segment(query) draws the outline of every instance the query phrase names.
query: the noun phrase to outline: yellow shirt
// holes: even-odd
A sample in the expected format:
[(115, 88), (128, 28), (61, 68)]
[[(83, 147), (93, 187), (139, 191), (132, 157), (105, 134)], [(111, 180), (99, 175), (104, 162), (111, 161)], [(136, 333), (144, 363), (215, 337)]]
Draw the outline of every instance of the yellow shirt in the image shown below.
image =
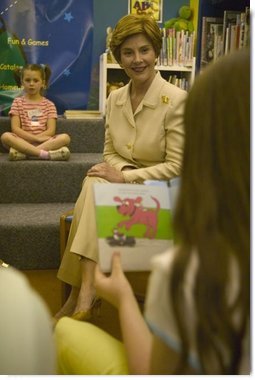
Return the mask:
[(184, 138), (183, 119), (184, 107), (187, 93), (163, 79), (158, 72), (139, 106), (133, 114), (130, 97), (130, 82), (125, 86), (110, 93), (107, 103), (105, 143), (104, 152), (104, 160), (121, 171), (124, 166), (133, 166), (135, 170), (128, 170), (123, 172), (124, 177), (126, 182), (142, 182), (148, 179), (162, 180), (169, 179), (180, 175), (182, 160)]

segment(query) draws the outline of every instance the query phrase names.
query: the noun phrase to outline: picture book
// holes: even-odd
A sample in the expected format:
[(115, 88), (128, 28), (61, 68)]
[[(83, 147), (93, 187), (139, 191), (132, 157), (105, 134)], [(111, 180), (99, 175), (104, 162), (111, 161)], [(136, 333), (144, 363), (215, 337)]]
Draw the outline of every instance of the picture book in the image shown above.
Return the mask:
[(127, 184), (105, 184), (99, 183), (94, 185), (94, 191), (97, 231), (98, 235), (99, 261), (100, 268), (106, 272), (110, 271), (112, 254), (115, 251), (120, 252), (122, 266), (125, 271), (146, 271), (150, 270), (150, 261), (153, 256), (162, 252), (173, 244), (172, 213), (174, 200), (176, 196), (174, 192), (170, 195), (169, 188), (165, 182), (159, 186), (151, 185)]
[(67, 119), (102, 119), (103, 117), (102, 113), (100, 111), (88, 110), (66, 110), (64, 113), (64, 117)]

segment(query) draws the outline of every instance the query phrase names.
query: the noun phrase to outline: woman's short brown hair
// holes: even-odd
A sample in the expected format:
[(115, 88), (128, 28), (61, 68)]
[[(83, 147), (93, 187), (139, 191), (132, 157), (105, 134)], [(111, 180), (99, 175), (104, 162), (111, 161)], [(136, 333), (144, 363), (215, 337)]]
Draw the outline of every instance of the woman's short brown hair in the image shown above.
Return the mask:
[(159, 56), (162, 45), (162, 37), (160, 29), (156, 21), (151, 16), (145, 15), (134, 15), (130, 14), (121, 18), (116, 25), (113, 32), (110, 44), (110, 48), (117, 62), (121, 62), (120, 54), (120, 50), (121, 46), (126, 39), (131, 36), (140, 33), (144, 34), (150, 41), (157, 57)]

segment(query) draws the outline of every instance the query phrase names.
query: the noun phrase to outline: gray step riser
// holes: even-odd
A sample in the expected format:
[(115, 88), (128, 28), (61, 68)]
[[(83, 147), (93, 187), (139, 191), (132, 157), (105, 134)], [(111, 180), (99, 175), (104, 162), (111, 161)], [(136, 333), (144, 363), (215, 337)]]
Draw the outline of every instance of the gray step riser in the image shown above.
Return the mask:
[(12, 204), (0, 205), (0, 258), (6, 262), (20, 270), (33, 269), (54, 269), (58, 268), (60, 260), (60, 232), (59, 228), (60, 216), (74, 207), (74, 203), (54, 203), (52, 204)]
[(58, 268), (60, 262), (59, 247), (59, 225), (57, 224), (54, 226), (42, 226), (35, 228), (32, 225), (28, 228), (1, 228), (0, 235), (0, 258), (12, 266), (20, 270), (27, 270), (31, 269), (35, 270), (46, 269), (54, 269)]
[(52, 162), (28, 160), (26, 161), (12, 162), (8, 161), (7, 155), (0, 156), (0, 203), (28, 203), (75, 202), (81, 189), (82, 183), (88, 169), (94, 164), (102, 161), (102, 153), (92, 153), (90, 154), (73, 154), (68, 162)]

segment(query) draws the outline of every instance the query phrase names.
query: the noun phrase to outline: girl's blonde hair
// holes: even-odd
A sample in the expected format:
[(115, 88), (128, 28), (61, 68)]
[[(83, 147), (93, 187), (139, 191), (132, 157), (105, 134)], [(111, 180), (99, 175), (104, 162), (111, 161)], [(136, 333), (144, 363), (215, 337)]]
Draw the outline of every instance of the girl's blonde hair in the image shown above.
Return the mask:
[(140, 33), (144, 34), (150, 41), (157, 57), (159, 56), (162, 45), (162, 37), (160, 29), (156, 21), (151, 16), (143, 15), (134, 15), (130, 14), (121, 18), (116, 25), (113, 31), (110, 43), (110, 48), (117, 62), (121, 64), (121, 57), (120, 52), (121, 46), (125, 40), (129, 37), (134, 35)]

